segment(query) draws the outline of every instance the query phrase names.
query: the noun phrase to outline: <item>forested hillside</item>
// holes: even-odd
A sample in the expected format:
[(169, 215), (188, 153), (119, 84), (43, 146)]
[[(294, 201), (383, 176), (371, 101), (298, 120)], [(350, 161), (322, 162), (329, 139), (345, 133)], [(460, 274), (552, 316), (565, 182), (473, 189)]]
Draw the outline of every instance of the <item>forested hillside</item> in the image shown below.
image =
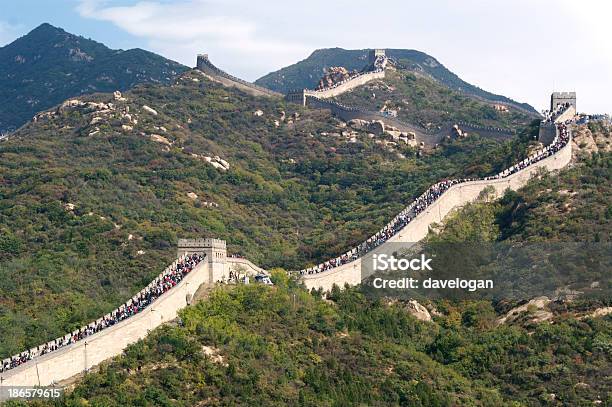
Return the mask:
[(524, 154), (536, 128), (532, 128), (512, 142), (500, 143), (476, 137), (451, 141), (424, 155), (407, 146), (388, 146), (360, 132), (342, 135), (347, 130), (327, 113), (286, 105), (282, 100), (255, 98), (210, 82), (196, 71), (183, 75), (173, 86), (142, 86), (121, 95), (102, 94), (66, 102), (42, 115), (0, 146), (0, 254), (0, 355), (6, 356), (59, 335), (96, 318), (128, 299), (173, 259), (178, 237), (216, 237), (228, 240), (230, 253), (240, 254), (265, 267), (299, 268), (338, 254), (375, 232), (430, 184), (444, 178), (495, 173)]
[(473, 98), (459, 91), (450, 89), (429, 77), (420, 73), (413, 73), (405, 69), (387, 69), (384, 79), (372, 81), (365, 85), (357, 88), (336, 98), (341, 103), (351, 106), (358, 106), (366, 110), (385, 112), (394, 112), (399, 119), (435, 131), (445, 126), (463, 121), (474, 124), (515, 129), (519, 129), (529, 124), (535, 117), (510, 106), (508, 111), (499, 111), (495, 109), (493, 104), (486, 103), (482, 100)]
[[(130, 347), (122, 357), (102, 367), (99, 372), (87, 375), (66, 398), (50, 405), (294, 405), (298, 406), (345, 405), (474, 406), (571, 406), (604, 405), (612, 403), (610, 381), (612, 316), (592, 316), (594, 308), (612, 305), (607, 301), (550, 302), (544, 310), (530, 304), (512, 322), (502, 319), (511, 304), (482, 301), (437, 301), (425, 303), (434, 318), (429, 322), (416, 319), (407, 303), (388, 299), (372, 300), (358, 288), (334, 290), (326, 301), (316, 293), (308, 293), (278, 270), (274, 275), (275, 287), (249, 286), (218, 288), (206, 300), (181, 312), (181, 323), (156, 330), (150, 337)], [(578, 156), (582, 157), (572, 168), (561, 171), (559, 177), (543, 176), (516, 193), (509, 193), (498, 201), (473, 203), (446, 220), (437, 230), (436, 240), (480, 242), (546, 240), (595, 240), (610, 232), (610, 153), (601, 151)]]

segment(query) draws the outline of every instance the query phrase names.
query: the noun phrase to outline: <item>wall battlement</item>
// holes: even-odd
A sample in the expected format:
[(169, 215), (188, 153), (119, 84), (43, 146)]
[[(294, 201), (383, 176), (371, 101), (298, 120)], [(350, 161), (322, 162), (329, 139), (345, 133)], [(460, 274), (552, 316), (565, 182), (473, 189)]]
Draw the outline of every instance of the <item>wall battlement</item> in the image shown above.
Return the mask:
[(183, 247), (187, 248), (198, 247), (219, 247), (226, 248), (226, 241), (224, 240), (212, 238), (201, 238), (197, 239), (178, 239), (178, 247), (179, 249)]
[(551, 95), (551, 103), (550, 110), (553, 111), (560, 105), (570, 105), (576, 107), (576, 92), (553, 92)]
[[(380, 112), (367, 110), (342, 104), (334, 100), (324, 99), (320, 99), (314, 96), (306, 95), (304, 97), (308, 106), (317, 109), (326, 109), (330, 110), (331, 114), (345, 121), (354, 119), (369, 120), (369, 121), (376, 120), (382, 121), (385, 125), (394, 127), (403, 132), (410, 132), (415, 133), (419, 142), (423, 142), (429, 146), (433, 146), (441, 141), (446, 136), (451, 134), (453, 122), (446, 123), (440, 130), (429, 130), (419, 126), (401, 120), (394, 117), (390, 117)], [(484, 136), (488, 136), (505, 139), (513, 137), (516, 133), (514, 130), (501, 128), (476, 125), (464, 122), (458, 122), (457, 124), (470, 131), (476, 132)]]

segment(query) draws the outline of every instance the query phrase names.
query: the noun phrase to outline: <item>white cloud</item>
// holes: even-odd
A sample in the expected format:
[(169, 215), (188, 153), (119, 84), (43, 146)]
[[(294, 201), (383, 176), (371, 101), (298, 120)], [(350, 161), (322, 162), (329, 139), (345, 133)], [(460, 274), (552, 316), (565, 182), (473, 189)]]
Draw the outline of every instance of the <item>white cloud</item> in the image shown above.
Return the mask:
[(23, 33), (23, 27), (18, 25), (13, 25), (3, 21), (0, 21), (0, 47), (1, 47), (15, 40), (17, 36)]
[(208, 53), (215, 64), (233, 74), (252, 80), (268, 72), (301, 60), (317, 48), (329, 47), (360, 48), (376, 47), (417, 49), (432, 55), (465, 80), (490, 91), (528, 102), (540, 109), (545, 107), (551, 90), (577, 90), (579, 99), (579, 108), (588, 111), (612, 111), (604, 90), (612, 88), (612, 50), (609, 39), (612, 35), (612, 6), (605, 0), (587, 0), (580, 2), (573, 0), (515, 0), (511, 2), (493, 2), (489, 0), (431, 0), (427, 2), (412, 0), (388, 0), (378, 6), (370, 0), (360, 2), (356, 0), (269, 0), (265, 1), (241, 0), (184, 0), (176, 1), (152, 0), (142, 1), (125, 6), (113, 6), (110, 1), (80, 0), (78, 11), (83, 17), (111, 22), (126, 32), (147, 40), (149, 49), (188, 65), (194, 65), (196, 53)]
[(196, 53), (208, 53), (216, 64), (228, 70), (254, 79), (271, 69), (269, 61), (276, 63), (289, 64), (302, 57), (310, 48), (302, 44), (280, 40), (274, 35), (270, 36), (263, 33), (258, 24), (250, 19), (240, 15), (227, 15), (223, 13), (226, 7), (231, 9), (230, 2), (195, 0), (171, 3), (144, 1), (128, 6), (106, 6), (106, 2), (86, 0), (80, 2), (77, 10), (84, 17), (111, 22), (130, 34), (147, 39), (151, 49), (187, 65), (195, 65)]

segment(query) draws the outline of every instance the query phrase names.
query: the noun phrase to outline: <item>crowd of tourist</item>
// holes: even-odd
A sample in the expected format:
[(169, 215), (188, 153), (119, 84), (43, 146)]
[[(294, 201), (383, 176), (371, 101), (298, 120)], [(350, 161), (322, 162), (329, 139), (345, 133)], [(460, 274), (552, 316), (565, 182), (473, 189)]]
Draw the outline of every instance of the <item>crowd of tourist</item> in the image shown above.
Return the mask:
[[(466, 178), (462, 179), (445, 180), (433, 185), (407, 207), (382, 229), (363, 243), (342, 255), (313, 267), (301, 270), (297, 273), (303, 275), (320, 273), (353, 261), (364, 255), (387, 241), (412, 221), (417, 215), (425, 210), (452, 186), (463, 183), (478, 180)], [(496, 175), (483, 178), (482, 180), (492, 180), (505, 178), (556, 153), (567, 144), (570, 138), (566, 124), (557, 124), (557, 133), (551, 144), (537, 151), (524, 160), (518, 163)]]
[(184, 257), (161, 274), (136, 296), (106, 316), (78, 330), (50, 342), (4, 360), (0, 364), (0, 373), (16, 367), (38, 356), (46, 354), (84, 339), (141, 312), (158, 298), (181, 282), (185, 276), (203, 260), (203, 255), (193, 254)]
[(566, 110), (570, 107), (570, 103), (559, 103), (561, 104), (557, 104), (553, 110), (548, 111), (544, 111), (545, 120), (543, 121), (550, 123), (554, 123), (557, 117), (561, 115)]

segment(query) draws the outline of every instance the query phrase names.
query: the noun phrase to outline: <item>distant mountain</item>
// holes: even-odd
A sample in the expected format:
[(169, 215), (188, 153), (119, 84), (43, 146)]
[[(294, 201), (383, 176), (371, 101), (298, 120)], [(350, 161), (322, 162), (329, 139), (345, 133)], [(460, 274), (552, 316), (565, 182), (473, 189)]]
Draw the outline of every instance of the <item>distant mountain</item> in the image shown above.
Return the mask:
[(35, 113), (49, 108), (70, 97), (88, 93), (124, 90), (143, 82), (167, 83), (179, 73), (184, 72), (188, 67), (141, 49), (121, 50), (113, 50), (98, 42), (68, 33), (60, 28), (44, 23), (26, 35), (0, 49), (0, 131), (18, 127), (29, 120)]
[[(349, 69), (362, 69), (367, 62), (368, 49), (356, 50), (346, 50), (341, 48), (317, 49), (306, 59), (297, 63), (266, 75), (258, 79), (255, 83), (279, 92), (286, 92), (293, 89), (314, 88), (326, 69), (332, 66), (343, 66)], [(386, 49), (387, 55), (398, 63), (402, 68), (427, 74), (449, 88), (480, 98), (492, 101), (498, 101), (515, 105), (538, 115), (538, 113), (533, 107), (525, 103), (520, 103), (506, 97), (488, 92), (464, 81), (445, 67), (433, 57), (420, 51), (403, 49)]]

